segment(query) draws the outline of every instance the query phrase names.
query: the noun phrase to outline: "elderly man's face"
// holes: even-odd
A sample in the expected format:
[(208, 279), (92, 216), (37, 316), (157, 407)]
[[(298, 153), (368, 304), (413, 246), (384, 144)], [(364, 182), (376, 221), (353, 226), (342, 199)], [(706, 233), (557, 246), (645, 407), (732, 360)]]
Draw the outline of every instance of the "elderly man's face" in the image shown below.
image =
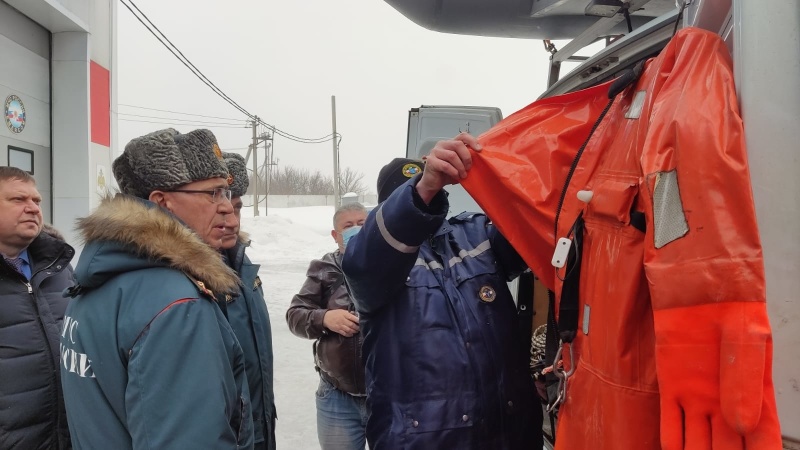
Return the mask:
[(18, 256), (9, 254), (26, 248), (39, 234), (42, 228), (43, 220), (40, 204), (42, 199), (34, 183), (12, 178), (0, 182), (0, 249), (9, 256)]
[(234, 215), (238, 224), (234, 227), (226, 227), (226, 234), (223, 238), (222, 249), (228, 249), (232, 248), (237, 244), (240, 227), (241, 215), (241, 211), (243, 204), (241, 197), (232, 197), (231, 201), (234, 211)]
[[(235, 217), (233, 207), (230, 200), (226, 197), (217, 198), (215, 202), (210, 192), (217, 188), (228, 189), (227, 181), (223, 178), (213, 178), (205, 180), (197, 181), (182, 186), (174, 191), (154, 191), (150, 198), (173, 213), (187, 224), (191, 228), (211, 247), (218, 250), (223, 248), (226, 236), (239, 227), (238, 219)], [(209, 191), (207, 192), (181, 192), (179, 191)], [(153, 198), (157, 192), (160, 198)]]

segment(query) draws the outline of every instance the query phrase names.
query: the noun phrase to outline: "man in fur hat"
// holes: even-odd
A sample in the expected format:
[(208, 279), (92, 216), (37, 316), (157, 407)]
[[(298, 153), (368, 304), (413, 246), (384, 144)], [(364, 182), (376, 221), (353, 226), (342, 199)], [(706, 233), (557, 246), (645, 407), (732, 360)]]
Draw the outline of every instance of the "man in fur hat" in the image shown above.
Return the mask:
[(239, 292), (239, 278), (223, 261), (219, 254), (225, 235), (238, 226), (227, 181), (228, 173), (214, 135), (206, 129), (183, 134), (168, 128), (132, 140), (112, 166), (122, 193), (104, 200), (91, 215), (78, 221), (78, 228), (86, 244), (75, 270), (76, 286), (68, 292), (72, 297), (61, 332), (61, 373), (73, 447), (78, 448), (181, 448), (253, 448), (253, 427), (243, 351), (225, 316), (226, 299)]
[[(238, 226), (223, 240), (222, 253), (225, 261), (239, 276), (242, 282), (240, 290), (227, 305), (227, 314), (229, 322), (243, 349), (253, 415), (255, 450), (274, 450), (276, 445), (275, 438), (275, 424), (276, 414), (274, 402), (273, 377), (273, 359), (271, 325), (266, 305), (261, 281), (258, 275), (260, 265), (252, 263), (244, 252), (251, 242), (245, 233), (239, 232)], [(244, 158), (240, 155), (232, 153), (223, 153), (224, 160), (229, 172), (228, 181), (232, 196), (231, 201), (238, 221), (243, 203), (241, 196), (245, 194), (249, 185), (248, 177)]]

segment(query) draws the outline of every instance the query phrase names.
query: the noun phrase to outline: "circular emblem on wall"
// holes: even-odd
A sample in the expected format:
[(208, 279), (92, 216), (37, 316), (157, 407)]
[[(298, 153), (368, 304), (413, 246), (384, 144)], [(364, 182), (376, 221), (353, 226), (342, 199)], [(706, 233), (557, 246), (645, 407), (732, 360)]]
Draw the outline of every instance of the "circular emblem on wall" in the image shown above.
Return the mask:
[(15, 95), (11, 95), (6, 98), (4, 106), (4, 112), (5, 122), (10, 131), (14, 133), (19, 133), (23, 131), (26, 121), (24, 104), (18, 96)]

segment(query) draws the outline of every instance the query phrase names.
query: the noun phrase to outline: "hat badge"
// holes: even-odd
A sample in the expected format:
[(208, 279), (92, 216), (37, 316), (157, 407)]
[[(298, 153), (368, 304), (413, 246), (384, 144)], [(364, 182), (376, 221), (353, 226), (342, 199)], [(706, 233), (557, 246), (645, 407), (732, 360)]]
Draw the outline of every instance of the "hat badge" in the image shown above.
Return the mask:
[(408, 163), (403, 166), (402, 171), (403, 175), (409, 178), (411, 178), (421, 172), (422, 170), (420, 166), (416, 164), (412, 163)]
[(496, 297), (496, 292), (494, 288), (490, 286), (484, 286), (480, 288), (478, 295), (481, 301), (488, 303), (493, 302)]
[(213, 151), (215, 155), (219, 160), (223, 160), (223, 156), (221, 150), (218, 145), (217, 143), (213, 143), (212, 148)]

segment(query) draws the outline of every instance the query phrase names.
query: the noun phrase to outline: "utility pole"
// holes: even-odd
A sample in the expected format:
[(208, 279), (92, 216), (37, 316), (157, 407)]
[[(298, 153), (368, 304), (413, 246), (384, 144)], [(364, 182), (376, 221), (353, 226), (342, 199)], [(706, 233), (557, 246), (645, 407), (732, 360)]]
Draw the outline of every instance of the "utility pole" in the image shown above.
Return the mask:
[(252, 163), (253, 183), (253, 206), (254, 216), (259, 216), (258, 203), (258, 181), (259, 175), (257, 161), (257, 148), (258, 138), (257, 136), (258, 116), (254, 116), (252, 123), (252, 135), (253, 143), (252, 141), (253, 157)]
[(271, 170), (272, 162), (272, 151), (274, 140), (274, 126), (273, 128), (273, 132), (262, 135), (265, 145), (265, 158), (262, 167), (265, 173), (265, 216), (268, 216), (268, 206)]
[(333, 167), (334, 171), (333, 181), (334, 185), (334, 205), (336, 209), (341, 206), (339, 173), (339, 160), (336, 123), (336, 113), (335, 96), (331, 95), (332, 113), (332, 126), (333, 132), (332, 136), (333, 148), (333, 157), (334, 163)]

